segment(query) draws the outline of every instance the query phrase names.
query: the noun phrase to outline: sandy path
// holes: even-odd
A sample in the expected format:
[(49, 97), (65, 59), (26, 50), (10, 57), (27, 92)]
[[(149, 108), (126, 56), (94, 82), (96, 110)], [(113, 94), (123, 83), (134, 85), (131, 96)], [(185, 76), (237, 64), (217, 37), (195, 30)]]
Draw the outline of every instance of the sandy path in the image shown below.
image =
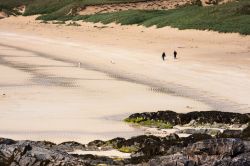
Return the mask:
[[(236, 34), (219, 34), (212, 32), (186, 31), (179, 31), (167, 28), (159, 29), (136, 27), (122, 27), (110, 24), (107, 28), (99, 28), (87, 23), (80, 27), (70, 27), (47, 24), (39, 24), (30, 18), (12, 18), (0, 20), (0, 92), (5, 95), (0, 96), (0, 136), (18, 139), (51, 140), (57, 142), (73, 140), (85, 143), (93, 139), (107, 139), (118, 136), (129, 137), (142, 132), (119, 121), (130, 113), (136, 112), (153, 111), (169, 109), (180, 112), (215, 109), (226, 111), (249, 112), (250, 108), (249, 94), (250, 88), (249, 66), (250, 62), (249, 52), (250, 48), (249, 37), (242, 37)], [(169, 57), (170, 50), (177, 49), (180, 55), (179, 59), (175, 61)], [(160, 55), (163, 49), (167, 50), (168, 62), (161, 62)]]

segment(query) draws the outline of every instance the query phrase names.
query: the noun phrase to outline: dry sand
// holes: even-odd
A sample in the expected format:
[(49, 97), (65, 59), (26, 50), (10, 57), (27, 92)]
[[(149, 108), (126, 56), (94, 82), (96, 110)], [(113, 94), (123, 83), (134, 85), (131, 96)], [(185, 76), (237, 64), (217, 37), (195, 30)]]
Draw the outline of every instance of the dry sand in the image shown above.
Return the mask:
[[(0, 112), (0, 136), (17, 139), (47, 140), (57, 142), (73, 140), (84, 143), (94, 139), (109, 139), (117, 136), (126, 137), (142, 134), (143, 130), (137, 129), (120, 121), (131, 113), (162, 110), (170, 109), (179, 112), (211, 110), (231, 111), (244, 113), (250, 111), (250, 37), (236, 34), (221, 34), (214, 32), (206, 32), (191, 30), (180, 31), (172, 28), (163, 28), (159, 29), (134, 26), (121, 26), (112, 24), (105, 26), (98, 24), (84, 23), (79, 27), (71, 27), (63, 25), (47, 24), (41, 24), (33, 19), (36, 17), (12, 17), (0, 20)], [(165, 50), (167, 54), (167, 61), (163, 62), (160, 55)], [(173, 60), (172, 55), (173, 50), (177, 50), (179, 59)]]

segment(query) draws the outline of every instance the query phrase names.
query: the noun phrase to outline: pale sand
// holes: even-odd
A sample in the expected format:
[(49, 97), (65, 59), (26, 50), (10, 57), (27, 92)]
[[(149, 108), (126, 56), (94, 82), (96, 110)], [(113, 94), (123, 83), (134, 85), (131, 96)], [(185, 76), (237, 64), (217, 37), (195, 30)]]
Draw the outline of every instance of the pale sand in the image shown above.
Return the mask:
[(75, 154), (82, 155), (89, 154), (101, 156), (107, 156), (113, 158), (130, 158), (130, 153), (123, 153), (117, 150), (113, 150), (103, 151), (99, 150), (101, 151), (88, 151), (76, 150), (73, 152), (69, 152), (69, 154)]
[[(157, 29), (132, 26), (121, 26), (112, 24), (103, 29), (100, 24), (82, 23), (82, 27), (68, 27), (63, 25), (41, 24), (35, 21), (33, 17), (12, 17), (0, 20), (0, 95), (4, 92), (5, 96), (0, 96), (0, 136), (16, 139), (49, 140), (57, 143), (70, 140), (85, 143), (94, 139), (109, 139), (119, 136), (128, 138), (134, 135), (142, 134), (144, 132), (120, 121), (134, 112), (156, 111), (169, 109), (178, 112), (199, 111), (215, 109), (223, 111), (250, 112), (250, 37), (244, 37), (237, 34), (219, 34), (215, 32), (206, 32), (191, 30), (180, 31), (170, 28)], [(175, 48), (178, 52), (179, 60), (173, 60), (170, 56)], [(163, 62), (160, 57), (163, 50), (167, 53), (167, 61)]]

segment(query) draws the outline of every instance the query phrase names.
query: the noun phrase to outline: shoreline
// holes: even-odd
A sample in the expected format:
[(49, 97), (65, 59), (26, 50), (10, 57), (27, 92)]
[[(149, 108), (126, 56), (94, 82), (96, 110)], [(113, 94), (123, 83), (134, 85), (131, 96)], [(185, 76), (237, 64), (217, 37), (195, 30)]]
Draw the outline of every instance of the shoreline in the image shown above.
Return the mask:
[[(4, 138), (0, 138), (0, 145), (1, 159), (0, 164), (7, 165), (13, 163), (19, 163), (22, 165), (25, 163), (42, 163), (45, 161), (52, 164), (62, 163), (70, 165), (96, 165), (100, 164), (113, 165), (155, 165), (158, 163), (164, 163), (165, 165), (182, 164), (196, 164), (201, 165), (206, 164), (216, 166), (221, 163), (224, 165), (228, 163), (233, 163), (237, 165), (247, 165), (250, 161), (249, 155), (250, 151), (250, 128), (249, 123), (250, 118), (249, 114), (241, 114), (226, 112), (191, 112), (194, 116), (190, 116), (190, 113), (184, 114), (180, 114), (170, 111), (162, 111), (160, 112), (149, 112), (140, 114), (138, 113), (128, 116), (131, 118), (138, 116), (146, 118), (154, 118), (150, 120), (162, 119), (174, 123), (189, 124), (193, 125), (203, 123), (203, 125), (224, 125), (228, 127), (241, 125), (245, 127), (240, 130), (234, 130), (230, 129), (220, 130), (215, 135), (214, 131), (210, 133), (203, 131), (207, 130), (193, 128), (197, 131), (188, 135), (181, 134), (184, 137), (179, 137), (177, 131), (173, 132), (166, 136), (144, 135), (135, 136), (127, 139), (120, 137), (116, 137), (112, 139), (104, 141), (99, 139), (83, 144), (73, 141), (63, 142), (59, 144), (46, 141), (31, 141), (27, 140), (19, 141)], [(183, 127), (181, 130), (185, 131), (187, 128)], [(209, 113), (212, 117), (206, 118)]]

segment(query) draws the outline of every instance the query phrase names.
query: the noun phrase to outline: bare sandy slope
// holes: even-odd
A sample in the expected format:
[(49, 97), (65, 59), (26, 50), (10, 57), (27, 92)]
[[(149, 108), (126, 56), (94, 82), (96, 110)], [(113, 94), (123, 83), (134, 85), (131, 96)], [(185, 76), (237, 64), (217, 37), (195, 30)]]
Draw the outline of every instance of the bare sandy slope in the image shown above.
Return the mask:
[(151, 1), (143, 2), (125, 3), (114, 4), (98, 5), (88, 6), (78, 12), (78, 14), (83, 15), (90, 14), (103, 13), (119, 11), (130, 10), (163, 10), (176, 8), (178, 6), (186, 4), (191, 2), (188, 0), (153, 0)]
[[(86, 6), (85, 8), (81, 9), (82, 8), (77, 9), (77, 13), (81, 15), (86, 15), (91, 14), (102, 13), (113, 12), (129, 10), (163, 10), (172, 9), (186, 4), (190, 4), (192, 2), (189, 0), (150, 0), (152, 1), (140, 2), (126, 3), (112, 4), (100, 5)], [(205, 6), (213, 5), (213, 1), (209, 0), (202, 0), (202, 5)], [(221, 4), (229, 2), (233, 1), (235, 0), (233, 0), (222, 0), (218, 3)], [(73, 11), (74, 10), (70, 11), (73, 12)]]
[[(98, 24), (82, 23), (82, 27), (70, 27), (62, 25), (40, 24), (34, 21), (34, 17), (11, 17), (0, 21), (0, 94), (6, 94), (0, 96), (0, 136), (18, 139), (49, 140), (57, 142), (73, 140), (85, 143), (94, 139), (108, 139), (118, 136), (129, 137), (143, 132), (120, 121), (130, 113), (171, 109), (178, 112), (185, 112), (197, 110), (209, 110), (213, 109), (225, 111), (250, 112), (250, 38), (241, 36), (237, 34), (220, 34), (213, 32), (204, 32), (192, 30), (184, 31), (168, 28), (159, 29), (128, 26), (109, 25), (105, 28)], [(167, 52), (167, 61), (163, 62), (161, 57), (162, 50)], [(175, 48), (178, 53), (178, 60), (173, 60), (172, 53)]]
[(8, 17), (8, 15), (4, 12), (0, 11), (0, 19)]

